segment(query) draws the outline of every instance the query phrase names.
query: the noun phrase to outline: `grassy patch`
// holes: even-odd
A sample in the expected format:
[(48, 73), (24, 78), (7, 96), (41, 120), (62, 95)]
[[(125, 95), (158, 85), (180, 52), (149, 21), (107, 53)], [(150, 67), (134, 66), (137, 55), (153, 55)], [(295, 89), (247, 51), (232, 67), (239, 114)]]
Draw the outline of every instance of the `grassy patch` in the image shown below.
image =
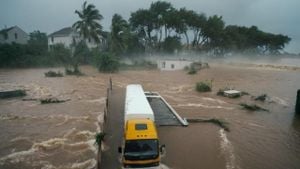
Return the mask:
[(229, 132), (230, 130), (228, 126), (228, 123), (222, 120), (216, 118), (206, 119), (197, 118), (193, 119), (188, 119), (186, 120), (190, 123), (212, 123), (224, 129), (224, 130)]
[(52, 71), (47, 71), (49, 72), (44, 73), (45, 77), (63, 77), (63, 75), (59, 70), (58, 72)]
[(15, 97), (19, 97), (26, 96), (26, 91), (24, 90), (14, 90), (10, 91), (1, 91), (0, 94), (0, 98), (3, 99)]
[(256, 105), (257, 104), (251, 104), (251, 105), (244, 103), (240, 103), (239, 105), (243, 107), (245, 109), (251, 111), (265, 111), (269, 112), (270, 111), (266, 109)]
[(212, 90), (212, 86), (211, 82), (197, 82), (196, 85), (196, 91), (201, 92), (208, 92)]

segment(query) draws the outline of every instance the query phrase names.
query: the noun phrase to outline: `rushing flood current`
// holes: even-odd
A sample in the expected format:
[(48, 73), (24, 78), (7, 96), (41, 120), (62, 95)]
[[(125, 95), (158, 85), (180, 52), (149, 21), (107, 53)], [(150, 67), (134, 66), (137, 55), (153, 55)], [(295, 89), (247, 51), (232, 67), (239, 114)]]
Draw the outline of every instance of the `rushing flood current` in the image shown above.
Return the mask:
[[(43, 73), (50, 69), (6, 69), (0, 70), (0, 90), (17, 89), (26, 89), (27, 97), (0, 100), (0, 168), (25, 168), (61, 169), (66, 168), (81, 169), (96, 168), (96, 152), (97, 148), (93, 141), (95, 133), (101, 131), (99, 124), (103, 119), (103, 112), (109, 77), (112, 77), (114, 86), (123, 88), (130, 83), (141, 83), (146, 91), (157, 91), (172, 105), (181, 116), (191, 118), (195, 117), (208, 118), (214, 117), (223, 119), (229, 123), (230, 133), (211, 124), (193, 124), (186, 128), (163, 128), (161, 132), (169, 135), (170, 139), (174, 139), (174, 143), (182, 140), (182, 147), (177, 150), (167, 150), (167, 154), (178, 161), (163, 161), (168, 167), (178, 169), (219, 168), (234, 169), (287, 168), (291, 169), (300, 167), (300, 118), (295, 117), (294, 112), (296, 92), (300, 87), (300, 69), (286, 69), (274, 67), (270, 68), (251, 66), (246, 66), (213, 64), (210, 69), (201, 70), (195, 75), (188, 75), (183, 71), (163, 71), (153, 70), (131, 71), (122, 71), (116, 74), (101, 74), (91, 67), (83, 67), (82, 71), (87, 75), (79, 77), (68, 76), (59, 78), (45, 78)], [(217, 90), (228, 86), (251, 94), (237, 99), (231, 99), (216, 95)], [(195, 83), (204, 80), (213, 81), (213, 91), (208, 93), (197, 93), (194, 89)], [(254, 103), (269, 110), (269, 112), (260, 111), (256, 112), (251, 112), (244, 110), (238, 105), (242, 103)], [(51, 104), (40, 104), (38, 99), (52, 97), (69, 100), (63, 103)], [(254, 101), (253, 97), (261, 94), (266, 94), (270, 97), (267, 102)], [(196, 148), (203, 151), (192, 151)], [(186, 160), (182, 159), (182, 155), (186, 157)]]

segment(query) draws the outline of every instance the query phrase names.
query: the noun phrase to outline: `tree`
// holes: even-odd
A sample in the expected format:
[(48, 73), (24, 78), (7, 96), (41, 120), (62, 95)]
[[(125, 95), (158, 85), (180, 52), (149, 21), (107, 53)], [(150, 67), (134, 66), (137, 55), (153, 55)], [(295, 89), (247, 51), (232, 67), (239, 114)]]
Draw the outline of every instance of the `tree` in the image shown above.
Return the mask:
[(129, 26), (126, 20), (123, 19), (121, 15), (115, 13), (112, 19), (111, 32), (111, 51), (117, 54), (123, 53), (127, 50), (128, 46), (127, 44), (130, 35)]
[(79, 16), (80, 20), (74, 23), (72, 27), (79, 32), (80, 36), (84, 39), (92, 38), (95, 42), (99, 43), (100, 41), (100, 36), (102, 32), (102, 26), (98, 22), (102, 20), (103, 18), (104, 17), (100, 14), (98, 8), (97, 10), (93, 4), (87, 4), (87, 1), (85, 1), (82, 6), (82, 7), (81, 11), (76, 10), (75, 13)]
[[(96, 43), (100, 44), (100, 38), (102, 31), (102, 27), (99, 22), (99, 21), (103, 19), (103, 17), (95, 7), (93, 4), (87, 4), (87, 1), (85, 1), (82, 6), (82, 7), (81, 11), (75, 10), (75, 13), (79, 16), (80, 20), (74, 23), (72, 27), (77, 31), (82, 39), (83, 43), (86, 43), (87, 38), (88, 39), (93, 39)], [(79, 72), (78, 65), (79, 67), (79, 62), (81, 59), (75, 57), (81, 57), (81, 55), (75, 55), (75, 53), (73, 53), (77, 50), (75, 49), (78, 45), (76, 41), (74, 39), (73, 43), (72, 56), (73, 61), (72, 61), (74, 68), (74, 72)], [(87, 55), (83, 55), (85, 64), (87, 61)]]
[(30, 38), (28, 42), (29, 48), (33, 54), (38, 55), (45, 55), (47, 53), (48, 47), (48, 39), (46, 33), (43, 33), (37, 30), (38, 31), (31, 32), (29, 35)]
[(150, 49), (151, 49), (153, 45), (152, 44), (153, 38), (151, 34), (155, 27), (152, 15), (150, 11), (149, 10), (141, 9), (140, 9), (135, 12), (131, 13), (131, 16), (129, 20), (132, 28), (142, 41), (145, 41), (144, 46)]
[(167, 38), (168, 34), (168, 28), (170, 28), (167, 21), (170, 17), (169, 13), (173, 10), (174, 10), (174, 8), (171, 3), (163, 1), (156, 1), (158, 2), (151, 3), (150, 9), (149, 10), (152, 15), (154, 24), (154, 27), (160, 35), (159, 36), (158, 44), (161, 41), (162, 37), (162, 30), (164, 26), (165, 32), (165, 38)]

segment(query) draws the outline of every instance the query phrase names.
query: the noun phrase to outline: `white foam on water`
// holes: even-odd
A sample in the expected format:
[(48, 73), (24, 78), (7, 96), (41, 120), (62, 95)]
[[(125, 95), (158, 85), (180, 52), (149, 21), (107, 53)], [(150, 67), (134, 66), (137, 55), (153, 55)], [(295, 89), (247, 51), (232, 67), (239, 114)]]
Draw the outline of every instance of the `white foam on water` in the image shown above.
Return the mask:
[(97, 161), (94, 159), (90, 159), (83, 162), (77, 163), (72, 164), (71, 169), (92, 169), (96, 167)]
[(221, 140), (220, 145), (223, 154), (224, 154), (226, 162), (226, 169), (239, 169), (241, 168), (237, 165), (235, 156), (234, 151), (234, 149), (231, 143), (228, 139), (226, 133), (224, 129), (220, 129), (219, 131)]
[(221, 109), (232, 110), (235, 108), (231, 107), (218, 106), (214, 106), (206, 105), (199, 103), (190, 103), (186, 104), (179, 104), (175, 106), (180, 107), (200, 107), (212, 109)]
[(271, 101), (275, 102), (276, 103), (284, 106), (287, 107), (289, 106), (289, 103), (283, 99), (282, 99), (278, 97), (271, 97)]
[(40, 150), (53, 150), (59, 148), (63, 146), (67, 140), (68, 139), (62, 138), (51, 138), (51, 139), (38, 143), (34, 143), (32, 147), (33, 149)]
[(31, 149), (24, 151), (14, 152), (4, 157), (0, 158), (0, 165), (3, 165), (6, 161), (10, 161), (12, 163), (17, 163), (21, 161), (24, 161), (26, 157), (32, 155), (39, 150), (36, 150), (38, 149), (32, 148)]
[(206, 97), (202, 97), (203, 100), (207, 101), (216, 102), (220, 104), (225, 104), (226, 102), (219, 99), (217, 99)]
[(57, 124), (56, 125), (56, 126), (60, 126), (63, 125), (72, 120), (79, 121), (86, 121), (90, 120), (90, 116), (77, 116), (61, 115), (52, 115), (48, 116), (48, 118), (53, 119), (63, 119), (61, 118), (65, 119), (61, 122)]
[(104, 104), (106, 101), (106, 97), (102, 97), (98, 99), (88, 100), (86, 101), (92, 103)]
[(100, 124), (103, 124), (104, 120), (104, 113), (102, 112), (101, 111), (100, 115), (97, 116), (97, 122), (95, 122), (96, 128), (97, 126), (96, 130), (98, 133), (102, 131)]

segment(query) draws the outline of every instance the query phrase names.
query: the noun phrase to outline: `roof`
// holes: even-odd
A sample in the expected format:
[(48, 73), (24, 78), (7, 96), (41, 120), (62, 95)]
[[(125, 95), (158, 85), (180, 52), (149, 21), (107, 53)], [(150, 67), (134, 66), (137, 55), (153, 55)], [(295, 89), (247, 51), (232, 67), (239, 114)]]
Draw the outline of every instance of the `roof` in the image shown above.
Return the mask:
[[(130, 140), (145, 139), (157, 139), (157, 134), (155, 125), (153, 121), (152, 120), (142, 119), (138, 119), (136, 120), (131, 120), (127, 121), (126, 131), (126, 135), (125, 136), (126, 140)], [(139, 126), (145, 126), (144, 128), (142, 127), (139, 128)]]
[(73, 32), (73, 29), (70, 27), (66, 27), (49, 35), (50, 36), (64, 36), (68, 35)]
[(150, 105), (144, 93), (142, 86), (138, 84), (132, 84), (127, 86), (126, 90), (125, 109), (125, 120), (131, 119), (134, 118), (149, 118), (153, 120), (154, 120), (154, 114)]
[(2, 29), (0, 32), (0, 34), (4, 34), (16, 27), (17, 26), (13, 26), (13, 27)]

